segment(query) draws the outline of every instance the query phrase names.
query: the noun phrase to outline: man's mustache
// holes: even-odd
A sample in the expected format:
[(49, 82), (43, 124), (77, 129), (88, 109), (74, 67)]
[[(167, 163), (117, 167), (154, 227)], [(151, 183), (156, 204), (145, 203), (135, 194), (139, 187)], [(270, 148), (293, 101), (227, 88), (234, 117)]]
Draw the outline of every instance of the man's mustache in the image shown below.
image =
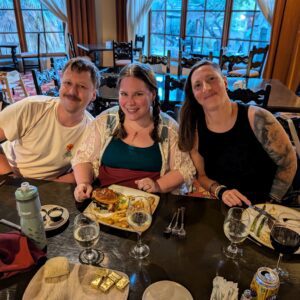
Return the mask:
[(77, 101), (81, 101), (81, 99), (75, 95), (68, 94), (64, 94), (64, 97), (71, 99), (69, 100)]

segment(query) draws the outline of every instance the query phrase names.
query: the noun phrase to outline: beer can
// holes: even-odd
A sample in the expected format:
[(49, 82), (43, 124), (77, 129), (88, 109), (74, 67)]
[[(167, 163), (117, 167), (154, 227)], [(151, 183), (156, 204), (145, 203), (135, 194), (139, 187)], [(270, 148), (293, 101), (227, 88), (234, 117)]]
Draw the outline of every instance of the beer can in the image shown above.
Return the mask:
[(274, 299), (274, 298), (278, 293), (280, 282), (277, 272), (267, 267), (262, 267), (257, 270), (257, 271), (254, 276), (250, 286), (251, 290), (256, 293), (256, 299), (259, 300), (265, 300)]

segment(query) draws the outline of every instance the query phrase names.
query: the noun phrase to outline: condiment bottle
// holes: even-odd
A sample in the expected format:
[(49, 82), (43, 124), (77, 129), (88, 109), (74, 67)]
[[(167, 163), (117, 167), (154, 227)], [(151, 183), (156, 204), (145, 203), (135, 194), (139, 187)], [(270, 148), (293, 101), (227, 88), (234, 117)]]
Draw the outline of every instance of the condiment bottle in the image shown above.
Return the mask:
[(250, 289), (246, 289), (241, 296), (240, 300), (248, 300), (253, 299), (252, 296), (252, 294)]
[(40, 212), (41, 206), (37, 187), (31, 185), (27, 182), (23, 182), (20, 187), (16, 190), (15, 194), (17, 206), (18, 213), (20, 217), (20, 223), (22, 232), (33, 241), (38, 248), (43, 249), (45, 248), (47, 243), (46, 238), (43, 221)]

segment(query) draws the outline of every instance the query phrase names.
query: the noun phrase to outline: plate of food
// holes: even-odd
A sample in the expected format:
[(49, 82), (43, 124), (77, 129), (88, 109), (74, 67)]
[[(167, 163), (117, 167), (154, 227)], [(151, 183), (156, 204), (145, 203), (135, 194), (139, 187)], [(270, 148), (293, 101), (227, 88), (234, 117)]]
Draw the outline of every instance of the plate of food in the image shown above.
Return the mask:
[(69, 263), (67, 257), (53, 257), (47, 261), (44, 266), (39, 269), (28, 285), (25, 291), (22, 300), (28, 300), (51, 299), (98, 300), (125, 300), (128, 298), (129, 288), (129, 278), (125, 273), (118, 271), (89, 265)]
[(92, 214), (99, 223), (115, 228), (134, 232), (130, 227), (127, 221), (126, 213), (130, 199), (137, 197), (142, 197), (150, 202), (151, 209), (152, 215), (157, 208), (159, 201), (159, 196), (135, 189), (117, 185), (112, 185), (107, 188), (98, 188), (93, 191), (92, 196), (93, 200), (84, 211), (84, 212)]
[[(267, 247), (274, 249), (271, 243), (270, 236), (271, 227), (266, 216), (250, 208), (247, 208), (248, 213), (249, 212), (251, 220), (250, 232), (249, 235), (262, 244)], [(300, 211), (284, 206), (276, 204), (266, 203), (264, 204), (260, 204), (254, 205), (263, 209), (275, 218), (285, 224), (293, 226), (299, 224), (299, 225), (296, 229), (300, 235)], [(295, 253), (300, 255), (300, 249)]]

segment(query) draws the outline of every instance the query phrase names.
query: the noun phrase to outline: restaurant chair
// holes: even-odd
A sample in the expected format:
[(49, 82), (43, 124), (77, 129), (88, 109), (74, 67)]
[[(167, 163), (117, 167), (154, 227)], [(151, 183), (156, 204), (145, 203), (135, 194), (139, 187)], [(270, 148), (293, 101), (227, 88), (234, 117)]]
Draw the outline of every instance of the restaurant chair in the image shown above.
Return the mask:
[(148, 56), (144, 55), (140, 55), (139, 60), (140, 64), (141, 63), (152, 65), (151, 66), (156, 73), (163, 74), (167, 73), (168, 74), (170, 73), (171, 59), (171, 52), (169, 49), (166, 56), (150, 55)]
[(72, 34), (68, 32), (67, 34), (68, 38), (69, 45), (70, 57), (72, 58), (77, 57), (75, 46), (74, 41), (73, 35)]
[(14, 103), (14, 99), (13, 97), (14, 93), (14, 89), (18, 86), (22, 89), (24, 94), (24, 98), (28, 97), (28, 93), (19, 72), (15, 70), (14, 71), (6, 72), (0, 72), (0, 83), (2, 86), (2, 91), (4, 96), (9, 102), (10, 103)]
[(51, 57), (50, 60), (51, 64), (51, 68), (53, 68), (57, 73), (58, 74), (59, 74), (60, 76), (61, 72), (68, 61), (69, 60), (67, 56), (63, 57)]
[(191, 37), (188, 37), (184, 38), (180, 38), (179, 41), (179, 51), (183, 52), (182, 53), (182, 56), (188, 57), (189, 55), (190, 57), (193, 52), (193, 38)]
[(135, 37), (134, 47), (133, 52), (134, 52), (134, 56), (137, 60), (139, 59), (139, 55), (143, 53), (145, 41), (145, 35), (142, 35), (140, 36), (136, 34)]
[(233, 70), (229, 72), (230, 76), (241, 77), (251, 78), (260, 77), (264, 66), (264, 64), (269, 47), (269, 45), (265, 46), (267, 47), (261, 48), (256, 48), (256, 46), (254, 46), (252, 50), (250, 52), (248, 62), (246, 68), (239, 69)]
[(42, 71), (32, 70), (32, 74), (35, 87), (37, 95), (44, 95), (58, 97), (59, 95), (60, 82), (60, 78), (54, 68), (50, 68), (52, 69), (47, 69)]
[(128, 42), (121, 42), (113, 41), (113, 66), (116, 72), (117, 71), (128, 64), (133, 62), (133, 45), (132, 41)]
[[(41, 33), (37, 33), (37, 51), (35, 52), (22, 52), (21, 51), (20, 56), (22, 60), (23, 71), (25, 75), (26, 71), (27, 70), (31, 70), (37, 67), (40, 72), (42, 68), (41, 67)], [(37, 60), (36, 61), (35, 63), (32, 63), (33, 60)], [(30, 64), (25, 63), (27, 62), (31, 62)]]
[(267, 84), (265, 88), (257, 91), (254, 91), (250, 89), (240, 89), (240, 88), (233, 91), (228, 89), (227, 92), (228, 95), (231, 100), (236, 101), (243, 102), (241, 103), (251, 104), (262, 107), (266, 109), (267, 107), (270, 94), (271, 90), (271, 85)]
[(187, 74), (189, 73), (191, 68), (198, 62), (205, 59), (206, 60), (210, 60), (211, 62), (213, 58), (212, 53), (211, 51), (209, 54), (210, 55), (200, 55), (189, 57), (184, 57), (182, 51), (179, 51), (178, 62), (178, 66), (177, 75), (180, 76), (182, 75), (184, 70), (182, 69), (188, 69), (185, 73), (185, 75), (189, 75)]
[(236, 76), (234, 72), (233, 71), (234, 69), (243, 68), (247, 68), (247, 67), (249, 60), (249, 56), (233, 55), (229, 55), (223, 54), (223, 49), (221, 49), (220, 52), (219, 64), (223, 74), (230, 77), (234, 77)]

